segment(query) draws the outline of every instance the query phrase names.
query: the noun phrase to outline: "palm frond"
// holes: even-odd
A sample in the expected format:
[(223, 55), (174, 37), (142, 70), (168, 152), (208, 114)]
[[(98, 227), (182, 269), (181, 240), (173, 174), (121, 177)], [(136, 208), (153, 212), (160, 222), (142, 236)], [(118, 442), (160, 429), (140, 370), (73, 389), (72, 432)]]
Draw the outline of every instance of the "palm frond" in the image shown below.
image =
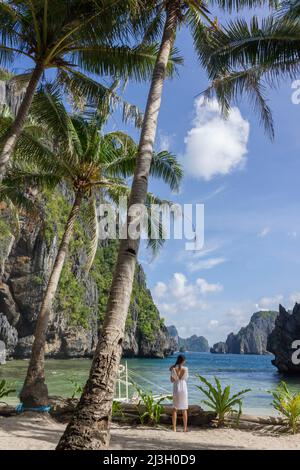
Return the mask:
[(267, 0), (269, 1), (263, 0), (210, 0), (210, 5), (217, 6), (222, 9), (230, 13), (234, 11), (240, 12), (239, 11), (246, 8), (249, 9), (260, 7), (265, 7), (266, 5), (271, 9), (277, 8), (280, 3), (278, 0)]
[(32, 104), (30, 114), (36, 119), (40, 120), (47, 128), (51, 133), (54, 139), (60, 142), (64, 140), (67, 141), (67, 145), (70, 145), (70, 117), (63, 103), (61, 91), (57, 85), (52, 83), (47, 83), (39, 88), (35, 96)]
[(259, 23), (257, 18), (253, 17), (250, 22), (240, 19), (230, 22), (227, 27), (222, 30), (212, 31), (201, 50), (201, 59), (208, 71), (212, 84), (207, 94), (211, 95), (214, 91), (224, 110), (229, 108), (230, 102), (245, 94), (259, 113), (261, 121), (272, 138), (274, 134), (272, 116), (265, 96), (265, 89), (264, 82), (271, 86), (276, 87), (284, 77), (294, 78), (298, 75), (300, 68), (300, 23), (287, 19), (276, 19), (270, 16)]
[(183, 171), (182, 167), (174, 155), (167, 151), (161, 151), (153, 154), (150, 171), (150, 175), (157, 178), (162, 179), (169, 186), (172, 191), (179, 191), (181, 181), (183, 177)]
[[(4, 179), (0, 185), (0, 201), (5, 202), (10, 206), (12, 206), (11, 210), (17, 209), (17, 212), (23, 211), (29, 214), (34, 215), (38, 215), (38, 209), (35, 201), (33, 201), (25, 191), (21, 188), (15, 185), (16, 184), (8, 179)], [(19, 214), (16, 214), (17, 219)]]
[[(119, 46), (111, 47), (103, 45), (97, 46), (89, 46), (80, 48), (76, 48), (70, 52), (70, 61), (78, 64), (83, 71), (103, 76), (117, 76), (121, 78), (131, 78), (137, 81), (143, 81), (149, 79), (152, 75), (153, 67), (154, 67), (158, 51), (158, 45), (151, 45), (145, 44), (132, 48), (125, 46)], [(177, 51), (174, 49), (168, 64), (168, 72), (170, 76), (175, 72), (177, 63), (181, 63), (181, 58), (176, 56)]]

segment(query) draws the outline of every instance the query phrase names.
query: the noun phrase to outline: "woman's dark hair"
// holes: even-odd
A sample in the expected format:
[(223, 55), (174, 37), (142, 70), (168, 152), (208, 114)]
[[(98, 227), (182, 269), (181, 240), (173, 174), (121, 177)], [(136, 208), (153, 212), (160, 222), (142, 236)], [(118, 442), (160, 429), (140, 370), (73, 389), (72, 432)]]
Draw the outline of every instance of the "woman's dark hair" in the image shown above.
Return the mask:
[(179, 354), (177, 357), (175, 364), (173, 366), (172, 365), (170, 369), (172, 369), (176, 367), (178, 365), (180, 365), (186, 361), (184, 360), (186, 360), (184, 355), (183, 354)]

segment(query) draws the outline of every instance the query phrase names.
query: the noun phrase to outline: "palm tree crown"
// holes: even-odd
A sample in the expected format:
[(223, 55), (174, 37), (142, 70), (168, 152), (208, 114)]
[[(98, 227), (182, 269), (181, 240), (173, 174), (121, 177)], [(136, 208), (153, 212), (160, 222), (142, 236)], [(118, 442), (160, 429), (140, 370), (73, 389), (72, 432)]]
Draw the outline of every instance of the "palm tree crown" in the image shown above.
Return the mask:
[(212, 82), (207, 94), (215, 93), (225, 109), (229, 108), (230, 102), (245, 94), (260, 114), (260, 118), (270, 136), (273, 138), (274, 134), (272, 115), (265, 97), (265, 85), (277, 87), (283, 78), (295, 79), (299, 75), (300, 67), (300, 11), (298, 3), (288, 1), (283, 3), (277, 13), (259, 21), (257, 17), (253, 17), (250, 21), (239, 19), (231, 22), (221, 30), (213, 31), (206, 46), (207, 68)]
[[(86, 198), (88, 203), (86, 209), (91, 216), (93, 231), (96, 235), (96, 203), (101, 192), (101, 200), (111, 200), (117, 204), (119, 196), (128, 196), (129, 190), (127, 183), (127, 178), (133, 175), (136, 163), (137, 145), (127, 134), (119, 131), (103, 134), (99, 126), (99, 121), (104, 125), (109, 114), (106, 102), (87, 120), (81, 115), (70, 115), (62, 102), (62, 96), (58, 87), (48, 83), (36, 95), (31, 109), (31, 113), (20, 136), (15, 149), (14, 158), (7, 175), (3, 182), (2, 187), (6, 189), (2, 193), (11, 194), (11, 198), (16, 200), (18, 195), (22, 197), (22, 188), (36, 187), (41, 189), (45, 187), (53, 188), (64, 181), (75, 194), (80, 193)], [(160, 178), (169, 185), (171, 190), (178, 191), (183, 174), (182, 169), (175, 156), (166, 151), (162, 151), (154, 154), (150, 173), (153, 177)], [(11, 124), (12, 118), (9, 114), (4, 113), (0, 122), (0, 136), (5, 133)], [(146, 202), (147, 208), (151, 203), (161, 204), (160, 200), (153, 195), (148, 194)], [(149, 242), (150, 246), (156, 248), (162, 243), (162, 239), (155, 241), (150, 238)], [(93, 237), (95, 247), (97, 239)]]
[[(33, 69), (26, 73), (20, 75), (14, 79), (28, 84), (14, 121), (2, 140), (0, 156), (0, 180), (5, 173), (6, 165), (10, 159), (28, 113), (37, 87), (48, 69), (56, 69), (56, 81), (66, 93), (70, 95), (76, 105), (82, 105), (83, 100), (99, 103), (107, 89), (93, 77), (108, 76), (115, 78), (133, 78), (137, 80), (143, 80), (151, 74), (155, 60), (157, 49), (155, 44), (143, 44), (139, 46), (133, 38), (131, 24), (128, 20), (128, 5), (133, 0), (126, 0), (111, 2), (107, 0), (50, 0), (36, 0), (24, 1), (15, 0), (8, 2), (0, 2), (0, 67), (12, 67), (18, 58), (23, 57), (33, 65)], [(172, 73), (176, 59), (169, 62), (169, 72)], [(132, 109), (125, 106), (125, 110), (132, 116)]]
[(103, 76), (107, 75), (133, 77), (138, 80), (146, 78), (151, 71), (155, 57), (156, 46), (130, 48), (128, 42), (129, 26), (125, 24), (127, 13), (126, 2), (111, 2), (107, 0), (67, 0), (63, 2), (59, 0), (33, 0), (23, 1), (0, 2), (0, 48), (1, 52), (0, 61), (1, 65), (5, 67), (12, 65), (19, 56), (26, 57), (45, 70), (51, 68), (57, 69), (57, 80), (66, 85), (73, 80), (75, 85), (77, 80), (81, 79), (82, 75), (76, 73), (76, 69), (86, 73), (91, 73)]

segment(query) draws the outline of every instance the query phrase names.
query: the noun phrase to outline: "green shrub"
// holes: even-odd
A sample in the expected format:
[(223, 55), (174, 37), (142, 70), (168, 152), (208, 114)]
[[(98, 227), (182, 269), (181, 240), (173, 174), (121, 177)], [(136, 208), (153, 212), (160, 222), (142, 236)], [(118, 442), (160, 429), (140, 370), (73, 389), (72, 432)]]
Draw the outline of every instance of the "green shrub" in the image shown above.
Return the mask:
[(16, 392), (16, 390), (12, 388), (12, 386), (8, 384), (6, 380), (4, 378), (1, 382), (0, 380), (0, 399), (1, 399), (8, 396), (10, 394)]
[(273, 400), (272, 405), (279, 413), (283, 415), (294, 435), (297, 431), (300, 418), (300, 392), (296, 393), (291, 392), (285, 382), (282, 380), (275, 390), (270, 392), (273, 396)]
[(137, 385), (133, 383), (133, 385), (137, 392), (139, 397), (139, 401), (138, 405), (139, 411), (139, 418), (142, 425), (146, 421), (151, 424), (157, 424), (160, 422), (161, 414), (163, 410), (163, 405), (160, 403), (166, 399), (171, 399), (171, 396), (163, 397), (159, 399), (155, 399), (152, 392), (148, 392), (144, 391)]
[(76, 380), (76, 378), (72, 377), (67, 380), (73, 385), (73, 389), (72, 393), (71, 398), (75, 398), (77, 395), (81, 395), (83, 391), (84, 387), (83, 385)]
[(114, 399), (112, 406), (112, 417), (123, 417), (124, 415), (124, 414), (121, 403), (115, 400)]
[[(241, 397), (246, 393), (250, 391), (250, 389), (245, 389), (231, 396), (231, 389), (230, 385), (226, 386), (223, 390), (219, 379), (216, 377), (214, 377), (215, 382), (216, 386), (215, 386), (206, 379), (200, 375), (196, 374), (199, 379), (206, 387), (197, 385), (197, 388), (208, 398), (201, 401), (205, 404), (217, 414), (217, 426), (223, 426), (226, 414), (231, 413), (237, 413), (237, 424), (242, 412), (242, 402)], [(236, 405), (238, 408), (236, 411)]]

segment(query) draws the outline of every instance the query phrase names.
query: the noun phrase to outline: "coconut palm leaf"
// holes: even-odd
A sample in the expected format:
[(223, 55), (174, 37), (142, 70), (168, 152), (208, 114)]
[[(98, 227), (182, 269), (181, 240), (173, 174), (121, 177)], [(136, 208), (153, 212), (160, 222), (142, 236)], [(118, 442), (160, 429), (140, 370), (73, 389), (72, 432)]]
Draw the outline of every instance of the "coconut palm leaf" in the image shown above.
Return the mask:
[[(181, 166), (174, 155), (166, 151), (161, 151), (153, 154), (151, 165), (150, 174), (153, 177), (161, 179), (167, 184), (169, 185), (172, 191), (178, 191), (183, 175), (183, 171)], [(133, 174), (136, 163), (136, 160), (138, 149), (137, 145), (133, 146), (131, 142), (126, 142), (124, 141), (126, 152), (117, 159), (110, 162), (106, 168), (107, 173), (113, 175), (117, 172), (126, 178)]]
[[(18, 106), (15, 119), (2, 143), (0, 155), (0, 179), (2, 178), (7, 164), (12, 154), (24, 122), (29, 112), (35, 92), (39, 84), (44, 81), (45, 71), (53, 68), (56, 72), (56, 83), (78, 108), (85, 103), (90, 104), (99, 103), (104, 92), (111, 93), (110, 87), (97, 83), (99, 76), (111, 77), (126, 80), (130, 78), (137, 80), (143, 80), (150, 77), (156, 60), (157, 52), (156, 44), (139, 44), (133, 33), (129, 12), (132, 5), (132, 0), (112, 2), (105, 0), (65, 0), (51, 0), (51, 9), (48, 0), (28, 1), (12, 0), (0, 9), (0, 66), (9, 67), (22, 55), (33, 62), (34, 67), (24, 79), (28, 84), (21, 100), (23, 106)], [(136, 107), (124, 102), (123, 111), (124, 120), (132, 119), (140, 126), (141, 116)], [(168, 72), (173, 74), (178, 60), (171, 57)], [(96, 78), (92, 80), (89, 76), (97, 74)]]
[(11, 206), (11, 209), (16, 215), (17, 226), (19, 219), (19, 212), (24, 212), (28, 213), (32, 215), (38, 215), (39, 211), (35, 201), (32, 200), (26, 192), (25, 194), (22, 188), (15, 185), (15, 182), (8, 179), (4, 179), (0, 185), (0, 200), (4, 202), (9, 206)]
[(273, 16), (260, 21), (254, 16), (250, 22), (240, 19), (231, 22), (222, 30), (212, 32), (205, 52), (206, 62), (212, 82), (208, 95), (215, 92), (224, 108), (228, 108), (231, 101), (236, 101), (240, 95), (246, 95), (259, 113), (266, 130), (272, 137), (274, 133), (272, 117), (265, 96), (265, 84), (277, 88), (284, 76), (294, 80), (298, 76), (300, 68), (300, 23), (287, 15), (278, 18)]

